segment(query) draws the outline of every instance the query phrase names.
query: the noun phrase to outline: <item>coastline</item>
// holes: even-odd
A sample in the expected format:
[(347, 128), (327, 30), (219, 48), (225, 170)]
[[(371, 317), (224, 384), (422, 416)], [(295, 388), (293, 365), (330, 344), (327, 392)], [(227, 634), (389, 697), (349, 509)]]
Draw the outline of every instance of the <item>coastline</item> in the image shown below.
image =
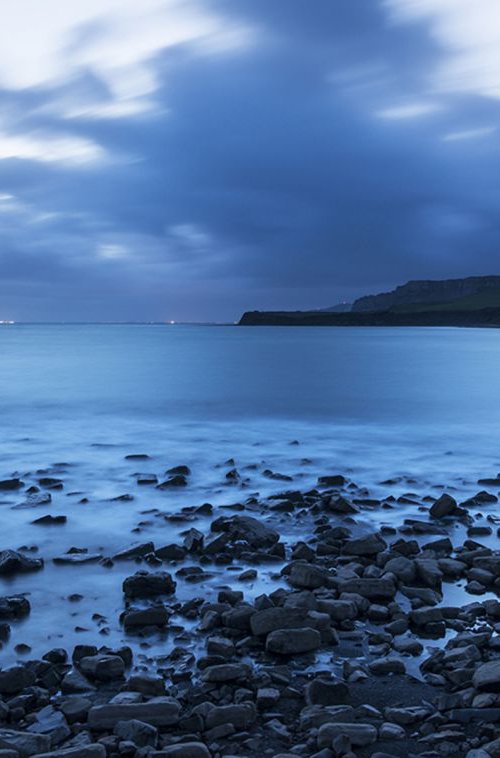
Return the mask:
[(283, 312), (261, 311), (249, 311), (244, 313), (237, 326), (324, 326), (351, 327), (355, 326), (368, 327), (463, 327), (476, 328), (485, 327), (498, 328), (500, 324), (500, 308), (485, 308), (487, 309), (464, 311), (429, 311), (405, 313), (392, 311), (374, 312), (356, 312), (338, 313), (311, 311)]
[[(221, 482), (228, 494), (219, 505), (181, 506), (178, 493), (189, 493), (191, 473), (183, 464), (172, 468), (163, 477), (141, 476), (135, 486), (158, 489), (172, 508), (147, 510), (141, 520), (155, 522), (158, 538), (141, 541), (141, 522), (131, 528), (130, 543), (119, 550), (90, 551), (84, 544), (59, 553), (59, 536), (67, 525), (50, 512), (52, 497), (65, 491), (67, 470), (60, 468), (1, 480), (3, 507), (24, 508), (42, 532), (55, 534), (53, 551), (10, 545), (0, 558), (3, 654), (15, 654), (0, 671), (3, 722), (0, 731), (0, 745), (20, 750), (20, 755), (105, 755), (159, 756), (272, 755), (313, 755), (323, 750), (367, 756), (375, 750), (393, 756), (437, 750), (449, 744), (459, 755), (495, 741), (489, 721), (500, 720), (498, 637), (500, 568), (495, 511), (500, 480), (496, 475), (478, 481), (476, 494), (436, 482), (424, 495), (417, 481), (400, 477), (377, 483), (358, 481), (335, 471), (318, 471), (317, 486), (301, 491), (290, 478), (268, 468), (265, 475), (276, 487), (267, 498), (248, 493), (247, 473), (228, 460), (221, 464)], [(52, 581), (69, 574), (75, 590), (65, 601), (71, 609), (87, 601), (78, 590), (79, 579), (88, 575), (91, 584), (117, 585), (123, 596), (119, 608), (109, 607), (110, 617), (94, 618), (94, 644), (77, 644), (73, 649), (50, 646), (34, 660), (22, 620), (44, 612), (30, 592), (11, 591), (20, 575), (26, 588), (36, 581)], [(141, 468), (150, 460), (145, 453), (128, 455), (129, 466)], [(121, 643), (106, 647), (110, 626), (121, 628)], [(181, 537), (169, 543), (174, 523), (181, 527)], [(123, 508), (131, 501), (122, 495)]]

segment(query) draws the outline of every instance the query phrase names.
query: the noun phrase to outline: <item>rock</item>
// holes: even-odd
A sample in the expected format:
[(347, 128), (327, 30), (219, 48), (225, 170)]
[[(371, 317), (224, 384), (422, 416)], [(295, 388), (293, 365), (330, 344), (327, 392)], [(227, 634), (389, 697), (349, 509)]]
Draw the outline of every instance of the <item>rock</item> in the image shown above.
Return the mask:
[(386, 657), (373, 660), (369, 663), (369, 668), (372, 673), (377, 676), (388, 674), (402, 674), (406, 673), (406, 668), (404, 663), (401, 659), (397, 658)]
[(319, 729), (317, 740), (318, 749), (331, 747), (332, 741), (339, 736), (346, 735), (349, 739), (354, 747), (364, 747), (373, 744), (377, 739), (377, 730), (373, 725), (364, 723), (325, 723)]
[(106, 758), (106, 750), (103, 744), (95, 744), (83, 745), (76, 747), (62, 748), (46, 753), (39, 753), (32, 757), (35, 758)]
[(88, 717), (88, 724), (91, 729), (97, 731), (104, 731), (113, 729), (119, 721), (138, 720), (157, 727), (167, 727), (176, 725), (179, 720), (180, 705), (177, 700), (167, 697), (160, 697), (152, 699), (146, 703), (107, 704), (94, 706), (90, 709)]
[(20, 758), (28, 758), (36, 754), (50, 750), (51, 745), (49, 736), (41, 734), (33, 734), (23, 731), (19, 731), (12, 729), (0, 728), (0, 747), (13, 749), (18, 751)]
[(132, 559), (146, 555), (154, 552), (155, 548), (153, 542), (145, 542), (126, 548), (124, 548), (119, 551), (113, 557), (113, 559), (118, 560), (127, 560)]
[(393, 580), (386, 577), (380, 578), (355, 578), (337, 581), (337, 585), (340, 593), (354, 593), (370, 600), (383, 599), (387, 600), (394, 598), (397, 588)]
[(134, 719), (124, 721), (119, 721), (115, 726), (113, 732), (122, 739), (133, 742), (138, 747), (142, 747), (149, 746), (156, 747), (158, 740), (158, 730), (153, 726), (145, 722)]
[(346, 683), (338, 679), (328, 679), (321, 677), (317, 677), (305, 687), (305, 698), (308, 705), (332, 706), (345, 704), (349, 697), (349, 690)]
[(122, 616), (124, 628), (127, 630), (139, 629), (148, 626), (157, 626), (162, 627), (167, 625), (169, 620), (169, 614), (167, 610), (164, 606), (155, 606), (145, 609), (128, 609)]
[(207, 730), (221, 725), (230, 724), (238, 731), (247, 729), (253, 724), (256, 719), (256, 710), (253, 703), (244, 703), (240, 704), (221, 706), (211, 706), (205, 717), (205, 725)]
[(31, 609), (29, 601), (25, 597), (18, 595), (20, 596), (12, 596), (0, 597), (0, 619), (5, 620), (3, 619), (9, 620), (22, 618), (29, 614)]
[(185, 533), (184, 537), (183, 544), (185, 548), (188, 552), (197, 552), (203, 548), (204, 540), (204, 535), (198, 529), (192, 528)]
[(156, 488), (161, 490), (166, 489), (183, 487), (187, 486), (188, 482), (186, 476), (178, 474), (171, 477), (158, 485)]
[(274, 607), (255, 612), (250, 618), (250, 626), (252, 633), (256, 636), (265, 636), (271, 632), (279, 629), (296, 628), (307, 626), (311, 626), (311, 621), (307, 619), (309, 615), (307, 609), (303, 608)]
[(106, 682), (118, 679), (123, 678), (125, 669), (125, 665), (123, 660), (120, 656), (114, 655), (107, 655), (97, 654), (99, 655), (83, 657), (79, 662), (79, 666), (82, 673), (89, 678), (95, 679), (101, 682)]
[(64, 715), (68, 723), (71, 724), (78, 722), (86, 721), (88, 711), (91, 706), (91, 702), (89, 699), (75, 695), (70, 695), (62, 699), (59, 706), (61, 711)]
[(416, 566), (414, 561), (404, 556), (399, 556), (389, 560), (385, 565), (384, 570), (393, 574), (400, 580), (406, 584), (411, 584), (415, 581), (416, 575)]
[(233, 542), (241, 540), (247, 542), (251, 547), (258, 548), (272, 547), (279, 540), (279, 536), (278, 532), (252, 517), (235, 515), (230, 517), (221, 517), (212, 522), (211, 527), (211, 531), (216, 532), (225, 532)]
[(165, 594), (166, 595), (173, 594), (176, 589), (176, 583), (168, 572), (163, 572), (149, 573), (145, 571), (138, 571), (133, 575), (126, 578), (123, 583), (122, 588), (125, 595), (131, 598), (145, 598), (154, 597)]
[(18, 478), (12, 478), (8, 479), (0, 480), (0, 491), (13, 491), (24, 487), (24, 483)]
[(318, 485), (324, 487), (342, 487), (346, 484), (346, 480), (344, 476), (340, 475), (326, 475), (318, 477)]
[(63, 678), (61, 684), (61, 691), (65, 694), (78, 694), (91, 693), (96, 689), (78, 670), (74, 669), (66, 674)]
[(67, 517), (64, 515), (53, 516), (53, 515), (48, 514), (38, 518), (30, 522), (35, 525), (62, 525), (67, 523)]
[(31, 558), (25, 556), (19, 552), (12, 550), (4, 550), (0, 552), (0, 575), (9, 575), (17, 573), (21, 573), (39, 570), (43, 568), (43, 560)]
[(265, 711), (269, 709), (274, 707), (279, 700), (281, 695), (279, 689), (271, 687), (263, 687), (258, 689), (256, 699), (256, 703), (258, 710)]
[(282, 655), (293, 655), (311, 652), (318, 649), (321, 644), (321, 636), (317, 630), (310, 628), (292, 628), (272, 631), (267, 637), (266, 642), (266, 649), (268, 652)]
[(347, 540), (343, 546), (343, 553), (350, 555), (362, 556), (369, 555), (374, 555), (381, 552), (387, 548), (387, 544), (383, 538), (377, 533), (373, 533), (355, 539)]
[(384, 723), (380, 726), (379, 733), (379, 739), (384, 741), (387, 740), (400, 740), (406, 738), (406, 733), (404, 729), (400, 726), (396, 724), (392, 723)]
[(70, 736), (71, 732), (64, 716), (61, 712), (56, 710), (50, 704), (36, 713), (34, 722), (27, 727), (27, 731), (31, 733), (49, 735), (51, 747), (58, 745)]
[(0, 670), (0, 694), (11, 695), (22, 692), (26, 688), (34, 685), (36, 677), (32, 670), (22, 665), (15, 665), (10, 667)]
[(169, 757), (174, 758), (210, 758), (211, 754), (210, 752), (204, 744), (200, 742), (183, 742), (177, 744), (164, 747), (162, 750), (151, 754), (151, 758), (165, 758)]
[(359, 509), (355, 506), (350, 503), (346, 498), (339, 496), (341, 497), (334, 497), (330, 498), (325, 504), (325, 508), (328, 512), (344, 514), (349, 515), (358, 513)]
[(57, 565), (78, 564), (92, 563), (99, 561), (103, 558), (103, 555), (99, 553), (89, 553), (85, 551), (77, 552), (69, 552), (53, 558), (53, 563)]
[(155, 549), (155, 555), (162, 560), (166, 560), (179, 561), (184, 559), (186, 555), (186, 549), (176, 544), (171, 544)]
[(472, 681), (475, 688), (478, 689), (496, 692), (500, 692), (500, 659), (490, 661), (481, 665), (475, 670)]
[(430, 514), (432, 518), (438, 519), (453, 515), (457, 510), (458, 506), (456, 500), (448, 494), (443, 494), (439, 499), (434, 502), (430, 509)]
[(326, 585), (328, 581), (328, 575), (325, 570), (313, 565), (306, 563), (293, 563), (288, 579), (291, 585), (296, 588), (303, 589), (301, 588), (311, 589), (318, 588)]
[(203, 671), (202, 680), (206, 682), (220, 683), (248, 679), (249, 673), (249, 665), (233, 663), (225, 663), (208, 667)]
[(159, 696), (165, 694), (165, 681), (160, 675), (156, 675), (144, 673), (138, 673), (130, 676), (126, 683), (127, 690), (151, 696)]

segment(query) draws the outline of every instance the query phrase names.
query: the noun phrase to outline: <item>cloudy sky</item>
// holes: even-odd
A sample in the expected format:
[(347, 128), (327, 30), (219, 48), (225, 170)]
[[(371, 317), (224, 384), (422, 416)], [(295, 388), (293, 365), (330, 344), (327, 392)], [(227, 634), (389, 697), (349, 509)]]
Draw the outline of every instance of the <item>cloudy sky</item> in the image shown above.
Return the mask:
[(495, 0), (143, 0), (20, 0), (4, 4), (0, 37), (0, 318), (27, 320), (235, 320), (243, 310), (257, 308), (316, 308), (393, 286), (408, 279), (500, 273), (500, 6)]

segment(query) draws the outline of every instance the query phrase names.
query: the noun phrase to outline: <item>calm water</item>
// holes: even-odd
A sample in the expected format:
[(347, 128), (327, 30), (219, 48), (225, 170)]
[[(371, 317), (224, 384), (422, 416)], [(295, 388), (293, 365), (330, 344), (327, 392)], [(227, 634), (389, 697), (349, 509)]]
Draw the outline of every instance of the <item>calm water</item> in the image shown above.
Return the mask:
[[(119, 579), (132, 571), (130, 566), (61, 569), (53, 566), (50, 559), (74, 545), (109, 553), (137, 539), (153, 539), (158, 545), (175, 541), (183, 527), (150, 518), (139, 535), (130, 532), (152, 507), (168, 513), (187, 505), (231, 503), (256, 491), (264, 495), (285, 487), (261, 475), (266, 467), (294, 477), (286, 487), (309, 487), (321, 473), (346, 472), (378, 494), (380, 480), (399, 474), (417, 478), (414, 489), (428, 491), (437, 484), (456, 487), (466, 494), (476, 489), (476, 478), (500, 471), (500, 334), (499, 330), (352, 328), (253, 328), (185, 326), (17, 325), (0, 327), (0, 479), (16, 471), (29, 480), (37, 469), (48, 468), (65, 480), (65, 491), (53, 494), (53, 504), (35, 509), (16, 509), (23, 494), (1, 493), (2, 548), (36, 544), (47, 565), (42, 573), (0, 581), (0, 594), (29, 591), (34, 610), (12, 642), (28, 641), (38, 654), (53, 645), (95, 640), (94, 610), (110, 618), (110, 643), (121, 640), (117, 616), (123, 605)], [(139, 470), (162, 475), (167, 467), (186, 462), (193, 470), (190, 486), (181, 492), (163, 492), (136, 486), (134, 474)], [(245, 493), (225, 485), (226, 460), (232, 456), (248, 481)], [(66, 526), (45, 528), (30, 523), (45, 512), (69, 517)], [(128, 453), (149, 453), (152, 460), (137, 464), (123, 459)], [(62, 600), (73, 590), (86, 596), (77, 607)], [(74, 638), (66, 627), (71, 613), (71, 623), (89, 630)], [(269, 579), (264, 572), (248, 593), (262, 591)], [(130, 503), (110, 502), (109, 498), (128, 492), (135, 496)], [(50, 468), (63, 461), (68, 466)], [(78, 502), (84, 494), (88, 504)]]

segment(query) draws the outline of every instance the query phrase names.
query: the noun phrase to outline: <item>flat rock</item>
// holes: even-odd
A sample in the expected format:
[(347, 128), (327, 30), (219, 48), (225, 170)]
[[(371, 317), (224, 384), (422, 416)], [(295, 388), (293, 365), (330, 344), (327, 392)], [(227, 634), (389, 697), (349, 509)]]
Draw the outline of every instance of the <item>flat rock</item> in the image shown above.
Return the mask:
[(149, 541), (121, 549), (112, 557), (116, 560), (128, 560), (143, 556), (154, 552), (154, 543)]
[(125, 579), (122, 586), (123, 591), (126, 596), (132, 598), (144, 598), (153, 597), (161, 595), (169, 595), (174, 593), (176, 589), (176, 583), (168, 572), (163, 572), (149, 573), (144, 571), (140, 571)]
[(162, 758), (166, 757), (175, 758), (210, 758), (211, 754), (207, 747), (202, 742), (185, 742), (165, 747), (160, 751), (153, 752), (150, 758)]
[(282, 629), (271, 632), (267, 637), (266, 642), (266, 650), (269, 652), (282, 655), (292, 655), (301, 654), (317, 650), (321, 644), (321, 636), (317, 630), (310, 628), (292, 628), (290, 629)]
[(251, 547), (260, 548), (271, 547), (279, 541), (279, 533), (270, 527), (255, 518), (248, 516), (235, 515), (230, 517), (221, 517), (212, 522), (211, 527), (211, 531), (216, 532), (225, 532), (233, 542), (241, 540), (247, 542)]
[(167, 625), (169, 620), (169, 614), (167, 610), (164, 606), (155, 606), (145, 609), (128, 609), (123, 615), (123, 624), (126, 630), (136, 629), (148, 626), (157, 626), (162, 627)]
[(180, 704), (177, 700), (167, 697), (157, 697), (146, 703), (105, 704), (92, 707), (89, 712), (88, 723), (91, 729), (97, 731), (104, 731), (113, 729), (119, 721), (138, 720), (157, 727), (166, 727), (176, 725), (179, 720)]
[(475, 671), (473, 677), (473, 684), (476, 689), (486, 690), (495, 692), (500, 691), (500, 658), (480, 665)]
[(11, 550), (4, 550), (0, 552), (0, 575), (10, 575), (18, 573), (22, 573), (40, 570), (43, 568), (43, 559), (30, 558), (17, 551)]
[(377, 730), (373, 725), (364, 723), (326, 723), (320, 727), (317, 738), (318, 749), (331, 747), (333, 740), (338, 737), (344, 735), (348, 737), (354, 747), (364, 747), (373, 744), (377, 739)]

